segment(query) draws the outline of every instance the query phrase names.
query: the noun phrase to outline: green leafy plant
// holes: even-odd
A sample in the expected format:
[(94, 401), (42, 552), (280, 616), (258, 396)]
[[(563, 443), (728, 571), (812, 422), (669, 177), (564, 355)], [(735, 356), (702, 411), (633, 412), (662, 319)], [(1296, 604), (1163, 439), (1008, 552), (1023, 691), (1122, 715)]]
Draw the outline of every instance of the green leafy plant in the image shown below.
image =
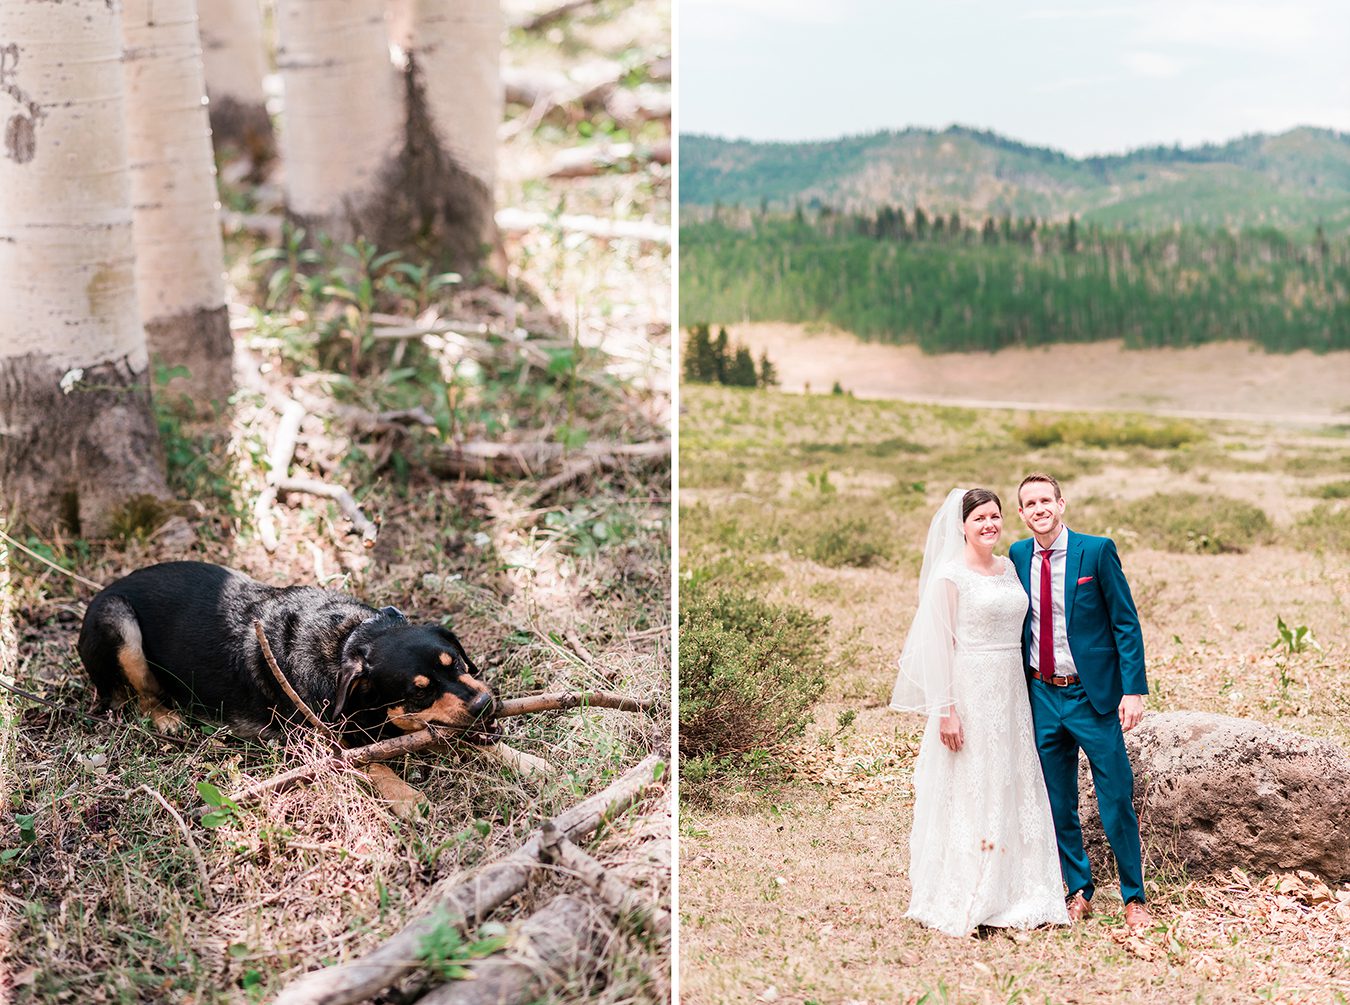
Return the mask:
[(483, 958), (504, 948), (510, 939), (504, 934), (475, 939), (468, 938), (442, 913), (435, 925), (423, 938), (416, 957), (430, 970), (442, 979), (457, 980), (469, 978), (472, 974), (467, 965), (474, 960)]
[(1281, 617), (1277, 616), (1277, 637), (1270, 648), (1275, 649), (1284, 649), (1286, 655), (1291, 655), (1303, 652), (1310, 648), (1321, 652), (1322, 648), (1306, 625), (1302, 625), (1292, 628), (1285, 623)]
[(239, 809), (238, 804), (226, 796), (212, 783), (200, 780), (195, 786), (202, 799), (214, 809), (201, 817), (202, 825), (208, 827), (219, 827), (237, 820)]

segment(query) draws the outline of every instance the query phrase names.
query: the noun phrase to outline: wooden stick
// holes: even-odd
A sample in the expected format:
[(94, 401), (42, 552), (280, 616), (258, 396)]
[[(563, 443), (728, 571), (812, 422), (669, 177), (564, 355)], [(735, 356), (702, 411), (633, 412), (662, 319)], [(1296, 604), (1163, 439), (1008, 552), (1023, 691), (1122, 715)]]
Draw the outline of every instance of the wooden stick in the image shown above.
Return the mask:
[(643, 926), (661, 937), (669, 936), (671, 928), (670, 913), (653, 904), (639, 891), (611, 875), (604, 865), (564, 836), (557, 833), (549, 821), (542, 829), (547, 854), (556, 862), (573, 873), (597, 894), (617, 916), (629, 915), (638, 919)]
[(661, 440), (629, 444), (607, 443), (588, 444), (579, 450), (569, 452), (562, 444), (536, 441), (512, 444), (486, 441), (472, 441), (445, 447), (430, 457), (430, 468), (440, 477), (531, 477), (546, 470), (560, 468), (570, 454), (577, 461), (590, 460), (601, 466), (616, 467), (625, 461), (654, 466), (668, 459), (670, 454), (670, 440)]
[(286, 401), (269, 454), (265, 485), (255, 504), (255, 521), (261, 541), (270, 555), (278, 546), (272, 507), (276, 500), (278, 482), (287, 477), (297, 442), (300, 427), (306, 413), (304, 406), (293, 400)]
[(602, 935), (597, 911), (577, 898), (563, 895), (555, 898), (523, 922), (516, 931), (509, 949), (468, 964), (469, 978), (447, 982), (419, 999), (418, 1005), (522, 1005), (546, 999), (550, 989), (564, 984), (572, 974), (596, 967), (594, 954)]
[(214, 911), (218, 906), (210, 887), (209, 875), (199, 849), (184, 819), (178, 812), (159, 792), (147, 785), (143, 784), (139, 787), (161, 804), (170, 814), (183, 834), (200, 876), (204, 902), (207, 908)]
[(276, 487), (278, 493), (299, 492), (333, 500), (337, 503), (341, 511), (353, 525), (353, 530), (361, 535), (363, 544), (366, 549), (374, 548), (378, 534), (378, 525), (367, 519), (350, 493), (344, 488), (313, 479), (293, 478), (285, 478), (278, 481)]
[[(264, 794), (282, 790), (296, 784), (312, 781), (324, 772), (350, 769), (415, 753), (445, 751), (459, 734), (437, 727), (432, 727), (359, 747), (342, 750), (332, 755), (292, 769), (237, 790), (228, 797), (241, 806), (254, 802)], [(657, 707), (655, 700), (639, 699), (607, 692), (557, 692), (498, 702), (497, 718), (508, 717), (542, 711), (588, 706), (610, 708), (633, 712), (645, 712)]]
[(495, 718), (503, 718), (551, 710), (585, 707), (607, 708), (630, 712), (649, 712), (658, 706), (655, 699), (640, 699), (611, 692), (594, 691), (590, 692), (555, 692), (498, 701)]
[[(304, 975), (283, 988), (275, 1000), (275, 1005), (352, 1005), (367, 999), (418, 967), (419, 952), (428, 935), (440, 926), (473, 924), (525, 888), (539, 863), (541, 832), (536, 831), (515, 851), (503, 859), (474, 871), (467, 879), (444, 879), (435, 884), (419, 906), (419, 917), (363, 958)], [(605, 789), (551, 820), (558, 831), (573, 841), (580, 841), (636, 803), (653, 783), (657, 766), (668, 759), (668, 750), (648, 756)]]
[(267, 664), (284, 692), (302, 714), (319, 732), (341, 747), (340, 741), (334, 730), (314, 713), (294, 689), (281, 670), (270, 648), (262, 622), (256, 618), (253, 622), (254, 630)]
[(539, 211), (529, 211), (507, 207), (497, 211), (496, 220), (499, 230), (505, 233), (524, 233), (534, 230), (555, 227), (565, 232), (577, 233), (606, 240), (630, 238), (647, 243), (669, 245), (671, 241), (671, 229), (668, 225), (644, 221), (614, 220), (588, 215), (561, 214), (555, 215)]

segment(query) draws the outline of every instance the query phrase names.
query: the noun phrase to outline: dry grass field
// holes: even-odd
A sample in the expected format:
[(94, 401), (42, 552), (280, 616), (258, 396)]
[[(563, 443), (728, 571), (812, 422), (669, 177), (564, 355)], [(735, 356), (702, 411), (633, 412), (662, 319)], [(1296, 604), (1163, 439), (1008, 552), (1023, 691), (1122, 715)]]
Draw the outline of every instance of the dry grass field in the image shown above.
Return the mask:
[[(1143, 619), (1151, 688), (1148, 710), (1202, 709), (1251, 718), (1350, 747), (1350, 518), (1350, 429), (1344, 426), (1174, 419), (1127, 413), (1064, 414), (685, 386), (682, 394), (680, 543), (682, 576), (828, 616), (829, 673), (807, 730), (782, 761), (752, 760), (716, 783), (681, 782), (681, 994), (688, 1005), (737, 1002), (832, 1003), (1345, 1002), (1350, 986), (1350, 888), (1314, 894), (1266, 876), (1189, 877), (1173, 868), (1146, 877), (1158, 927), (1137, 939), (1126, 938), (1113, 877), (1099, 877), (1098, 917), (1076, 928), (952, 940), (905, 920), (912, 767), (923, 722), (885, 709), (911, 613), (922, 543), (931, 513), (952, 485), (980, 483), (1011, 499), (1020, 476), (1033, 468), (1056, 472), (1064, 484), (1070, 527), (1115, 536)], [(1310, 628), (1322, 647), (1288, 655), (1274, 648), (1277, 618)], [(1012, 506), (1004, 544), (1026, 533)], [(1347, 361), (1323, 361), (1329, 373)]]

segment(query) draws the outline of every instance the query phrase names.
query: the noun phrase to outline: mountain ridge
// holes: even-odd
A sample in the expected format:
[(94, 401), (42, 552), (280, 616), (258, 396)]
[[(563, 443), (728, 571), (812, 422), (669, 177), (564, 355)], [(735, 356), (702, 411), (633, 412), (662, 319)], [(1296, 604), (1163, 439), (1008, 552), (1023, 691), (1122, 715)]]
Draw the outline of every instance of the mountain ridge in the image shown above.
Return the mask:
[(941, 129), (881, 130), (834, 140), (770, 142), (731, 139), (695, 133), (680, 135), (680, 199), (682, 208), (732, 206), (786, 209), (799, 205), (826, 206), (845, 212), (871, 212), (883, 206), (922, 206), (929, 211), (1064, 220), (1071, 216), (1105, 225), (1156, 226), (1179, 223), (1219, 226), (1273, 226), (1305, 230), (1317, 225), (1350, 228), (1350, 134), (1304, 125), (1277, 134), (1255, 133), (1224, 142), (1189, 147), (1156, 145), (1115, 154), (1077, 158), (1049, 147), (1036, 147), (991, 131), (956, 125)]

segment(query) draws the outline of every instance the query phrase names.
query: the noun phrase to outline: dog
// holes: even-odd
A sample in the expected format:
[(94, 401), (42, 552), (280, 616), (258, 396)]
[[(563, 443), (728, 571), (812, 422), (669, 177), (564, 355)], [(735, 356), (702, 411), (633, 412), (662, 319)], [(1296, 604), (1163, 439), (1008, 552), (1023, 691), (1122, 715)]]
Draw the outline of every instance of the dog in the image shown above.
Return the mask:
[[(170, 562), (137, 570), (103, 589), (88, 605), (78, 641), (78, 652), (97, 693), (97, 711), (135, 699), (160, 733), (175, 734), (184, 726), (181, 710), (190, 709), (224, 722), (236, 736), (267, 741), (276, 738), (286, 723), (304, 721), (267, 664), (252, 623), (260, 621), (279, 668), (301, 700), (350, 747), (439, 725), (456, 731), (471, 744), (495, 745), (501, 733), (494, 721), (496, 700), (455, 634), (436, 624), (411, 624), (393, 607), (376, 610), (343, 594), (312, 587), (269, 587), (228, 568), (201, 562)], [(416, 790), (397, 791), (388, 767), (371, 774), (387, 797), (409, 799)]]

